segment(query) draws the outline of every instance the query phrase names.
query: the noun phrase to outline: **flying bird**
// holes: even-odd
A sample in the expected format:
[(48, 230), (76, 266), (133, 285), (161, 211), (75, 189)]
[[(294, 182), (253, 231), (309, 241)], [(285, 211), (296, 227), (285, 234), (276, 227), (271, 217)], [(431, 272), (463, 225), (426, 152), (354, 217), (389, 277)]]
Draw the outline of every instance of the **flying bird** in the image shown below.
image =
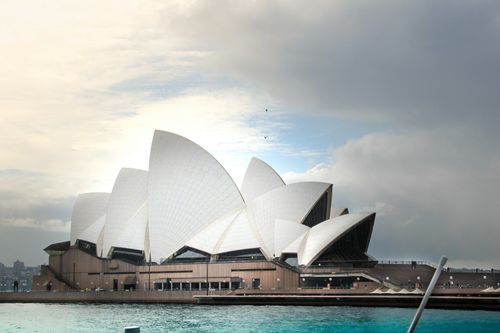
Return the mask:
[(266, 107), (265, 112), (268, 112), (268, 109)]
[(264, 140), (265, 138), (267, 141), (268, 136), (264, 136)]

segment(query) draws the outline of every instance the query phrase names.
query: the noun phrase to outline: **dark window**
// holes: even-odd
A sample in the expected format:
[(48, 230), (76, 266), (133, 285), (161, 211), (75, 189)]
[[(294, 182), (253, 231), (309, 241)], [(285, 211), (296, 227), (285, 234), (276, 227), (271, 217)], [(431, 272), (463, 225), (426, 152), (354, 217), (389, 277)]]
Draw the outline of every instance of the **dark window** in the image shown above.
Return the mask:
[(261, 260), (265, 260), (265, 258), (261, 251), (258, 249), (246, 249), (248, 250), (243, 250), (223, 253), (218, 255), (217, 260), (222, 261), (238, 261)]
[(326, 191), (311, 210), (305, 219), (304, 218), (303, 224), (307, 226), (312, 227), (317, 224), (326, 220), (329, 218), (327, 215), (329, 203), (329, 191)]
[(93, 243), (81, 240), (77, 240), (77, 245), (78, 249), (82, 250), (82, 251), (87, 253), (93, 256), (96, 256), (96, 245)]
[(113, 259), (117, 259), (130, 263), (138, 265), (143, 264), (145, 263), (145, 259), (143, 251), (131, 249), (116, 247), (114, 249), (113, 247), (111, 258)]
[(187, 247), (183, 247), (183, 248), (176, 252), (173, 256), (173, 257), (166, 260), (163, 262), (208, 262), (210, 259), (210, 254), (204, 252), (193, 248)]

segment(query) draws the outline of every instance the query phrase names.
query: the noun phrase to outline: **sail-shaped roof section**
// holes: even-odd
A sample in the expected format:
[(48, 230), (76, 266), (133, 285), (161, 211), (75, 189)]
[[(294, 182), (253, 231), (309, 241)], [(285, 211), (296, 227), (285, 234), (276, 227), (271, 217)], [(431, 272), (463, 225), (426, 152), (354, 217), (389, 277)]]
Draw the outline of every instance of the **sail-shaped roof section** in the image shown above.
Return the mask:
[(96, 244), (96, 254), (101, 257), (102, 253), (102, 247), (103, 235), (105, 223), (106, 216), (104, 215), (99, 218), (79, 235), (77, 239)]
[(294, 221), (301, 224), (318, 201), (326, 191), (331, 190), (331, 184), (319, 182), (300, 182), (286, 185), (275, 189), (260, 196), (248, 204), (249, 216), (256, 227), (258, 232), (261, 236), (265, 247), (263, 251), (268, 260), (275, 257), (275, 248), (274, 244), (275, 238), (275, 219)]
[(285, 185), (285, 183), (275, 170), (263, 161), (254, 157), (251, 160), (247, 169), (242, 183), (241, 192), (246, 202), (249, 202), (257, 197), (274, 189)]
[(308, 228), (308, 230), (304, 233), (300, 235), (292, 242), (282, 251), (282, 254), (298, 254), (303, 246), (310, 230), (310, 228)]
[[(375, 213), (356, 213), (354, 214), (346, 214), (330, 219), (312, 227), (309, 231), (305, 240), (298, 252), (298, 264), (308, 266), (316, 260), (321, 254), (342, 237), (358, 226), (364, 223), (373, 223), (375, 218)], [(369, 244), (365, 244), (366, 248)]]
[(349, 214), (349, 209), (344, 207), (345, 208), (332, 208), (331, 211), (330, 218), (332, 218), (340, 216), (347, 214)]
[[(76, 200), (73, 208), (71, 220), (70, 242), (73, 246), (80, 235), (100, 218), (106, 214), (107, 205), (110, 193), (95, 192), (93, 193), (84, 193), (79, 195)], [(89, 239), (89, 233), (85, 236)], [(88, 239), (85, 241), (95, 242)]]
[(250, 223), (246, 208), (239, 213), (220, 239), (215, 250), (216, 253), (223, 253), (241, 250), (257, 248), (261, 249), (264, 247), (260, 236), (255, 228)]
[(274, 244), (275, 250), (275, 256), (280, 257), (283, 251), (300, 236), (305, 234), (310, 228), (302, 224), (292, 221), (277, 219), (275, 222), (275, 230), (274, 234), (275, 238)]
[(230, 225), (241, 212), (242, 211), (237, 211), (221, 218), (217, 220), (210, 224), (199, 232), (185, 244), (188, 246), (202, 251), (210, 254), (214, 254), (216, 250), (217, 245)]
[(126, 248), (143, 251), (145, 250), (145, 237), (147, 221), (147, 195), (148, 175), (147, 171), (136, 169), (126, 168), (122, 168), (117, 177), (111, 194), (109, 199), (106, 217), (106, 221), (103, 238), (103, 252), (104, 256), (109, 256), (113, 247), (117, 247)]
[(184, 137), (172, 133), (157, 130), (154, 134), (149, 161), (148, 202), (150, 241), (152, 260), (156, 261), (171, 256), (196, 234), (211, 223), (228, 214), (244, 207), (244, 201), (237, 187), (231, 177), (215, 158), (202, 148)]

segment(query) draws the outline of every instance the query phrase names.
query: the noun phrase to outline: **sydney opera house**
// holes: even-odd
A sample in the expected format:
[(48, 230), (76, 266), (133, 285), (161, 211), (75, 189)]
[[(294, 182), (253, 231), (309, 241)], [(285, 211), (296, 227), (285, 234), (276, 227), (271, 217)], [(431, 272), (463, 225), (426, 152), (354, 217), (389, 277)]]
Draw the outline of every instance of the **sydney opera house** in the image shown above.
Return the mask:
[(73, 208), (69, 241), (50, 245), (45, 250), (49, 255), (49, 265), (43, 266), (41, 275), (36, 282), (39, 289), (135, 289), (186, 290), (276, 288), (292, 289), (307, 284), (324, 286), (370, 280), (344, 276), (340, 279), (325, 278), (325, 272), (318, 268), (326, 268), (329, 273), (336, 268), (372, 267), (378, 262), (367, 253), (376, 213), (366, 212), (349, 213), (348, 209), (332, 209), (332, 184), (320, 182), (302, 182), (287, 184), (267, 163), (255, 158), (250, 161), (241, 186), (237, 186), (225, 169), (211, 154), (195, 143), (179, 135), (158, 130), (154, 132), (149, 161), (149, 170), (121, 168), (110, 193), (83, 193), (78, 196)]

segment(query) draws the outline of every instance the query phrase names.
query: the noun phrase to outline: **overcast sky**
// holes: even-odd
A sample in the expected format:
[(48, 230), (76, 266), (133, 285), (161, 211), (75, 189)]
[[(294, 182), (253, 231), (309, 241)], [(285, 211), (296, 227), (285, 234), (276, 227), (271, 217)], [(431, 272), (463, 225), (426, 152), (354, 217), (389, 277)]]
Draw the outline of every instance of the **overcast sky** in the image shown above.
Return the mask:
[(10, 265), (17, 257), (31, 266), (48, 261), (42, 249), (52, 242), (68, 240), (72, 205), (78, 192), (110, 191), (121, 166), (147, 169), (150, 145), (154, 129), (173, 131), (194, 140), (216, 156), (239, 185), (252, 155), (269, 162), (288, 182), (315, 180), (335, 183), (333, 205), (357, 211), (375, 210), (377, 216), (369, 252), (379, 259), (412, 259), (436, 261), (441, 254), (447, 254), (453, 266), (500, 267), (500, 1), (185, 1), (179, 2), (113, 1), (0, 1), (0, 262)]

